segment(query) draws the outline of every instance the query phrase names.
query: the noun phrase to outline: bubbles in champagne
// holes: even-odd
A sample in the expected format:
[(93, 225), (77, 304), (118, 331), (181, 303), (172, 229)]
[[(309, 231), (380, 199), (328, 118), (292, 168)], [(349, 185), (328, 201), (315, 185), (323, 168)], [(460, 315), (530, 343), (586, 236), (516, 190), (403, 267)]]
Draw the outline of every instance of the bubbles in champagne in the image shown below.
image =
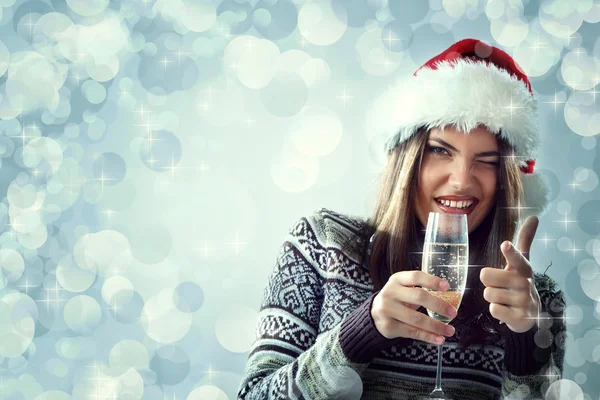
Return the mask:
[[(440, 292), (429, 291), (434, 295), (449, 303), (458, 310), (465, 288), (468, 272), (468, 244), (436, 243), (425, 243), (423, 249), (422, 270), (427, 273), (441, 278), (445, 280), (449, 283), (450, 287), (448, 291)], [(444, 322), (448, 322), (452, 319), (427, 310), (431, 317)]]
[[(428, 291), (433, 295), (439, 298), (448, 303), (456, 309), (458, 309), (461, 303), (463, 293), (455, 291)], [(435, 319), (446, 323), (450, 322), (453, 318), (448, 317), (428, 310), (429, 316)]]

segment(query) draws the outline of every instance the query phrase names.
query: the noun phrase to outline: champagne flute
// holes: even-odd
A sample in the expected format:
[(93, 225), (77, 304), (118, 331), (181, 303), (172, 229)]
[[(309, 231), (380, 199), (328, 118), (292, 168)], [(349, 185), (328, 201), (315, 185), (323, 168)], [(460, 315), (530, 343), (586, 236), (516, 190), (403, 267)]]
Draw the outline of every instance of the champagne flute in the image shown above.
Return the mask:
[[(458, 310), (465, 290), (468, 270), (468, 236), (467, 215), (446, 213), (430, 212), (428, 219), (423, 249), (422, 270), (427, 273), (447, 280), (450, 286), (447, 291), (436, 291), (425, 289), (433, 295), (449, 303)], [(452, 399), (444, 393), (441, 386), (442, 352), (442, 344), (439, 343), (435, 389), (429, 394), (428, 399)], [(453, 319), (428, 310), (429, 317), (448, 323)]]

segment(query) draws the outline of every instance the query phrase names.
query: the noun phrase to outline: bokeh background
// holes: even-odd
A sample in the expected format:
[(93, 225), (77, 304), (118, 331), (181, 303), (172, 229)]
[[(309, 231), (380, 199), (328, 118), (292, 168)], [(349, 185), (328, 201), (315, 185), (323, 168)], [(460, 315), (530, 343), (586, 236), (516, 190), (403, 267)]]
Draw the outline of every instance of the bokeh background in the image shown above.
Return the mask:
[(388, 98), (394, 83), (457, 40), (474, 36), (507, 50), (530, 77), (539, 103), (543, 141), (536, 167), (550, 183), (552, 203), (542, 217), (530, 256), (536, 272), (547, 271), (566, 292), (567, 347), (561, 399), (600, 399), (600, 198), (598, 189), (600, 113), (600, 2), (596, 0), (432, 0), (428, 1), (340, 0), (185, 1), (177, 0), (0, 0), (0, 399), (64, 400), (69, 399), (235, 399), (252, 341), (263, 291), (284, 237), (294, 221), (323, 207), (366, 218), (371, 213), (377, 178), (385, 159), (381, 134), (391, 127)]

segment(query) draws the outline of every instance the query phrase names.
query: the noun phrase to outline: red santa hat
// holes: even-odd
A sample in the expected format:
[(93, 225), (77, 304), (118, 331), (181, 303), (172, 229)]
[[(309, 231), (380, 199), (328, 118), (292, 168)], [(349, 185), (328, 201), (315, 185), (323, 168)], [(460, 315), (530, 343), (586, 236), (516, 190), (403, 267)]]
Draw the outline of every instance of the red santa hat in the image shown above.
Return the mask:
[(507, 52), (475, 39), (464, 39), (454, 44), (440, 54), (432, 58), (419, 68), (410, 79), (404, 81), (394, 100), (394, 126), (386, 141), (386, 150), (389, 152), (416, 133), (422, 127), (428, 129), (450, 125), (463, 132), (468, 132), (480, 125), (484, 125), (488, 130), (505, 139), (514, 149), (515, 160), (519, 163), (524, 190), (524, 202), (521, 216), (541, 214), (547, 206), (548, 188), (542, 177), (534, 172), (535, 154), (540, 143), (540, 137), (537, 125), (537, 103), (534, 97), (529, 79)]

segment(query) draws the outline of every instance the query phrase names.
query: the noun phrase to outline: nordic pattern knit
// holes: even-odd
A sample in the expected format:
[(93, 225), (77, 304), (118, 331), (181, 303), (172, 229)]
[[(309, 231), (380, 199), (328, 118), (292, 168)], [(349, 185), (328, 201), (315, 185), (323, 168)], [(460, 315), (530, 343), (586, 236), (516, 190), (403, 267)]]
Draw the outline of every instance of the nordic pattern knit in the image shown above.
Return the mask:
[[(238, 395), (238, 399), (411, 399), (426, 395), (434, 388), (437, 358), (437, 346), (408, 338), (386, 339), (377, 331), (370, 313), (371, 304), (376, 293), (365, 262), (365, 254), (369, 238), (364, 236), (365, 220), (322, 209), (307, 217), (300, 219), (291, 229), (281, 248), (274, 271), (270, 276), (259, 315), (256, 341), (251, 349)], [(552, 344), (543, 348), (537, 347), (533, 338), (539, 328), (520, 334), (504, 329), (501, 340), (492, 345), (472, 345), (464, 349), (457, 349), (458, 328), (454, 337), (447, 338), (443, 348), (443, 363), (442, 380), (444, 391), (455, 399), (542, 399), (549, 385), (561, 377), (564, 354), (565, 325), (563, 319), (555, 318), (536, 334), (551, 338)], [(551, 315), (560, 316), (564, 307), (563, 294), (548, 276), (535, 273), (535, 281), (544, 311), (559, 310)]]

